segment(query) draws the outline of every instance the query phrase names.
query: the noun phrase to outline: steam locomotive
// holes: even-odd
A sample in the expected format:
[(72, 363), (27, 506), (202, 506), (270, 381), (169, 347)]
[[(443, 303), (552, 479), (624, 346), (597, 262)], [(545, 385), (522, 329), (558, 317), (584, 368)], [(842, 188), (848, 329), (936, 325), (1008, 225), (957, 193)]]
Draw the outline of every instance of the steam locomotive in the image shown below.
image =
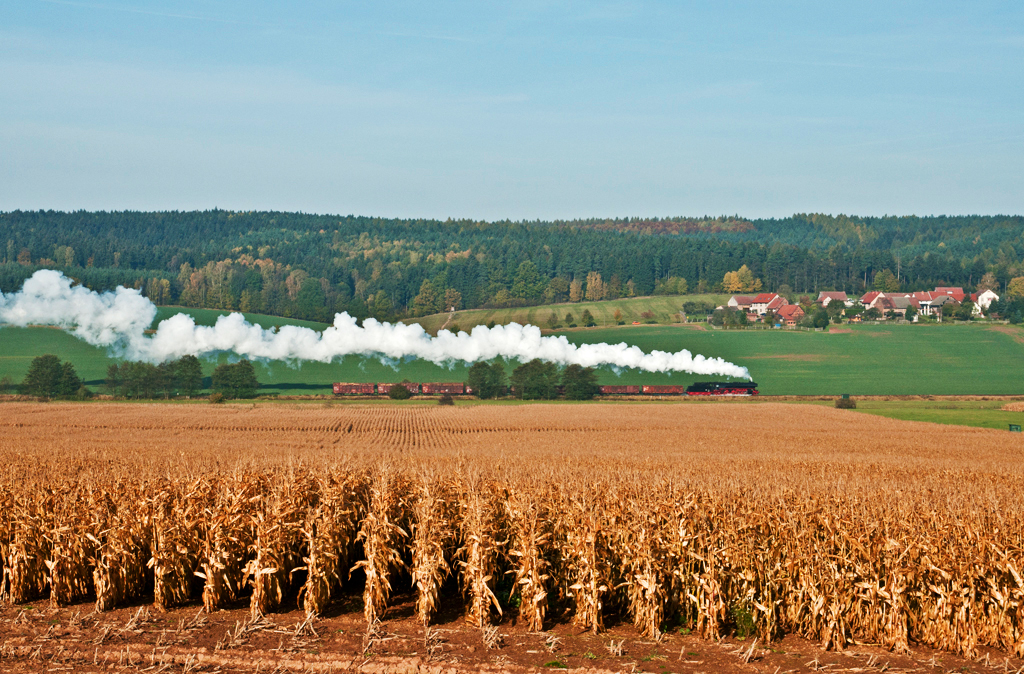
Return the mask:
[[(653, 396), (676, 395), (703, 396), (749, 396), (758, 395), (757, 384), (753, 382), (699, 382), (689, 386), (675, 385), (607, 385), (599, 387), (599, 395), (605, 396), (618, 395), (649, 395)], [(412, 394), (436, 395), (440, 394), (461, 395), (474, 393), (471, 388), (461, 383), (405, 383)], [(393, 385), (389, 383), (369, 384), (345, 383), (334, 383), (333, 388), (334, 395), (387, 395)]]

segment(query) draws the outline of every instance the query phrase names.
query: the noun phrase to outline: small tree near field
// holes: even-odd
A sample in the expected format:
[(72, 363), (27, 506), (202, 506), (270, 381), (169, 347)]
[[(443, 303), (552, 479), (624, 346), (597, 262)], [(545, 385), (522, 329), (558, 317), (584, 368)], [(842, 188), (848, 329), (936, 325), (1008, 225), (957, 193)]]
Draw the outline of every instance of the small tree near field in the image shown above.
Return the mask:
[(62, 362), (56, 355), (48, 354), (34, 358), (20, 387), (22, 394), (44, 397), (71, 397), (77, 395), (84, 396), (89, 394), (82, 381), (78, 376), (73, 365), (69, 362)]
[(212, 378), (212, 388), (214, 392), (220, 393), (227, 398), (250, 398), (255, 397), (259, 384), (252, 363), (246, 359), (237, 363), (219, 365), (214, 371)]
[(393, 400), (406, 400), (411, 398), (411, 392), (404, 384), (394, 384), (389, 390), (388, 397)]
[(478, 397), (482, 399), (496, 398), (505, 395), (507, 382), (503, 363), (499, 360), (492, 363), (478, 362), (470, 367), (467, 382), (469, 386)]
[(569, 400), (590, 400), (599, 392), (595, 368), (584, 367), (576, 364), (571, 364), (565, 369), (562, 379), (565, 397)]
[(515, 397), (526, 400), (545, 399), (554, 399), (558, 398), (559, 370), (553, 363), (546, 363), (538, 359), (534, 359), (516, 368), (512, 373), (511, 382)]

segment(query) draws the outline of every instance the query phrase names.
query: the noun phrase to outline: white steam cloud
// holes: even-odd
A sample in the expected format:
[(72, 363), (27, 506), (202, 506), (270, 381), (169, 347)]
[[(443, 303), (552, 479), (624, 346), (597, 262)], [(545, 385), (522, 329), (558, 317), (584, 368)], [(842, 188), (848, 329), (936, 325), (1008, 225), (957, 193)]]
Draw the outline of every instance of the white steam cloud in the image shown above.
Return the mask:
[(24, 283), (22, 291), (0, 296), (0, 326), (48, 325), (62, 327), (92, 345), (110, 348), (126, 358), (157, 363), (189, 355), (202, 356), (228, 351), (247, 358), (271, 360), (328, 362), (347, 355), (375, 356), (396, 359), (415, 357), (439, 364), (488, 360), (499, 356), (524, 361), (536, 358), (555, 363), (633, 368), (651, 372), (682, 372), (750, 379), (747, 369), (717, 358), (710, 358), (684, 350), (672, 353), (655, 350), (647, 354), (634, 345), (605, 343), (573, 345), (564, 337), (542, 336), (540, 329), (532, 325), (476, 326), (471, 333), (442, 331), (433, 338), (418, 325), (389, 324), (366, 318), (361, 327), (346, 313), (336, 314), (333, 325), (320, 332), (294, 325), (267, 330), (247, 322), (239, 312), (220, 317), (212, 327), (197, 326), (187, 314), (178, 314), (160, 322), (154, 334), (146, 334), (156, 315), (156, 306), (137, 290), (118, 287), (115, 291), (100, 293), (75, 285), (58, 271), (40, 270)]

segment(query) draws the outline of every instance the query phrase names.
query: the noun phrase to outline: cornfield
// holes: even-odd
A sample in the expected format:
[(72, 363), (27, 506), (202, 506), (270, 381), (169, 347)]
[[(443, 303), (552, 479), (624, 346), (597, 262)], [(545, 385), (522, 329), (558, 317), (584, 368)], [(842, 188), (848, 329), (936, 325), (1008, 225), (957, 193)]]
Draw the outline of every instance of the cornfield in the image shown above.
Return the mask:
[(13, 404), (3, 406), (0, 488), (1, 598), (14, 604), (48, 598), (55, 606), (94, 601), (99, 612), (150, 598), (158, 609), (194, 604), (210, 611), (246, 601), (255, 617), (297, 605), (313, 618), (359, 586), (367, 625), (385, 620), (396, 593), (412, 593), (424, 628), (434, 621), (442, 599), (462, 601), (466, 621), (477, 629), (512, 619), (537, 632), (557, 619), (600, 633), (610, 615), (629, 620), (649, 639), (681, 626), (709, 639), (741, 631), (768, 641), (796, 633), (838, 650), (855, 643), (877, 643), (902, 652), (915, 642), (973, 657), (982, 645), (1024, 658), (1024, 475), (1020, 461), (1024, 438), (1013, 433), (893, 421), (821, 407), (767, 404), (616, 405), (493, 407), (64, 405)]

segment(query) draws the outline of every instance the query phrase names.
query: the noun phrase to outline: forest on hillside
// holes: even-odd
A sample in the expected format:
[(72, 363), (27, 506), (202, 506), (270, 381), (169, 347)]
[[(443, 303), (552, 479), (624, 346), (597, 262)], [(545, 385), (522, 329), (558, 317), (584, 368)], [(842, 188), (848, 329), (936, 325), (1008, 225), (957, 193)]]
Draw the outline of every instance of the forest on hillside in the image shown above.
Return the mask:
[(340, 311), (387, 320), (462, 308), (523, 306), (635, 296), (754, 290), (734, 285), (736, 278), (753, 279), (762, 289), (800, 294), (829, 290), (860, 292), (879, 284), (912, 290), (952, 284), (974, 290), (981, 281), (1000, 290), (1024, 272), (1024, 216), (859, 217), (800, 214), (781, 219), (707, 218), (643, 218), (516, 222), (413, 220), (294, 213), (213, 211), (194, 212), (101, 212), (13, 211), (0, 214), (0, 291), (13, 292), (38, 268), (55, 268), (94, 290), (108, 290), (120, 285), (139, 288), (157, 304), (238, 310), (325, 321)]

